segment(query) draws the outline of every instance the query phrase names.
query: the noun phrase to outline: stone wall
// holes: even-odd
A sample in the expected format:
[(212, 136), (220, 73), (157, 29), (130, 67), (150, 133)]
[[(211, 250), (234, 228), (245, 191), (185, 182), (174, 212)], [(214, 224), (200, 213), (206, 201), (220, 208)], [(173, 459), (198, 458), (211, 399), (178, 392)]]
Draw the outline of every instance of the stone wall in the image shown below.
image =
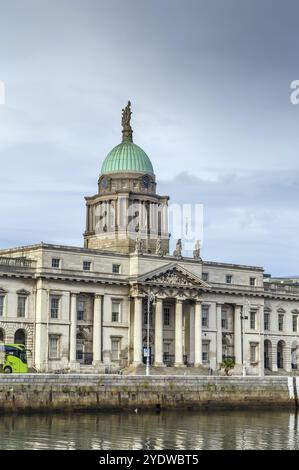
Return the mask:
[(54, 374), (16, 374), (16, 375), (0, 375), (0, 412), (45, 411), (64, 410), (103, 409), (127, 409), (146, 408), (150, 409), (183, 408), (249, 407), (282, 407), (295, 408), (297, 404), (297, 390), (299, 390), (299, 377), (222, 377), (178, 376), (153, 376), (149, 377), (139, 376), (103, 375), (93, 374), (89, 375), (71, 374), (62, 375)]

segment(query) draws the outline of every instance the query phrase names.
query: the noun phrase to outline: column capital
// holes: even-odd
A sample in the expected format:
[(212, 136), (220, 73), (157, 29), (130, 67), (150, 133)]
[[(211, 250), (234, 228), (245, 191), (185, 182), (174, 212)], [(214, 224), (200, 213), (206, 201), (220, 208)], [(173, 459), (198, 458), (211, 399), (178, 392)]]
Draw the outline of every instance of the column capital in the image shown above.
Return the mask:
[(182, 304), (185, 299), (179, 298), (180, 297), (175, 297), (176, 303), (177, 304)]
[(95, 293), (94, 296), (95, 299), (101, 299), (103, 296), (103, 294), (101, 294)]

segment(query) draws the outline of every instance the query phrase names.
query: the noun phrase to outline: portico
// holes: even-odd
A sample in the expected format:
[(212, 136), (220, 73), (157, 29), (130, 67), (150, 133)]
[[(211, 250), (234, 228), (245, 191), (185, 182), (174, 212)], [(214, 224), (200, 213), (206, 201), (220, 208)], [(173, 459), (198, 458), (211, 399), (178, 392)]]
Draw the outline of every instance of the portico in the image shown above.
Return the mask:
[(145, 330), (147, 319), (146, 311), (147, 297), (151, 291), (155, 298), (150, 317), (150, 337), (151, 361), (154, 366), (173, 365), (177, 367), (184, 367), (188, 363), (199, 367), (202, 363), (202, 321), (201, 310), (202, 300), (201, 293), (208, 290), (210, 286), (178, 265), (173, 264), (140, 277), (131, 287), (131, 295), (134, 303), (133, 342), (133, 365), (137, 366), (143, 363), (143, 347), (146, 347), (146, 339)]

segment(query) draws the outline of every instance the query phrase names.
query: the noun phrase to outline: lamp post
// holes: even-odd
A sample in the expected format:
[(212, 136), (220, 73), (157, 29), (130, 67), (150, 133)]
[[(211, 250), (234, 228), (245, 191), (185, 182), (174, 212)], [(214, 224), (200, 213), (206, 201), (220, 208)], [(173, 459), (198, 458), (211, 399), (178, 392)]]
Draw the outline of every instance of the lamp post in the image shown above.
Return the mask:
[[(244, 319), (248, 319), (248, 316), (245, 316), (244, 305), (244, 303), (241, 307), (241, 330), (242, 328), (241, 337), (241, 343), (242, 363), (242, 375), (245, 376), (246, 376), (246, 369), (245, 350), (245, 332)], [(243, 296), (244, 300), (246, 299)]]
[(149, 345), (149, 337), (150, 311), (150, 305), (152, 301), (154, 305), (155, 297), (153, 293), (152, 293), (150, 289), (149, 289), (148, 293), (147, 312), (147, 347), (146, 366), (146, 376), (149, 376), (150, 372), (150, 364)]

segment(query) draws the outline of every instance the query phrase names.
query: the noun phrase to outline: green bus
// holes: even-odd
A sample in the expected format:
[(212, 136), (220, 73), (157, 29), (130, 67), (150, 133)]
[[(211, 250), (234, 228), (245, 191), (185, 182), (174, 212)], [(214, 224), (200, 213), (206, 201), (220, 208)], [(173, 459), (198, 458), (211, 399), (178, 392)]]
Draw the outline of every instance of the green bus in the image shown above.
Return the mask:
[(26, 349), (24, 345), (20, 344), (0, 344), (0, 372), (9, 373), (27, 373), (28, 369)]

